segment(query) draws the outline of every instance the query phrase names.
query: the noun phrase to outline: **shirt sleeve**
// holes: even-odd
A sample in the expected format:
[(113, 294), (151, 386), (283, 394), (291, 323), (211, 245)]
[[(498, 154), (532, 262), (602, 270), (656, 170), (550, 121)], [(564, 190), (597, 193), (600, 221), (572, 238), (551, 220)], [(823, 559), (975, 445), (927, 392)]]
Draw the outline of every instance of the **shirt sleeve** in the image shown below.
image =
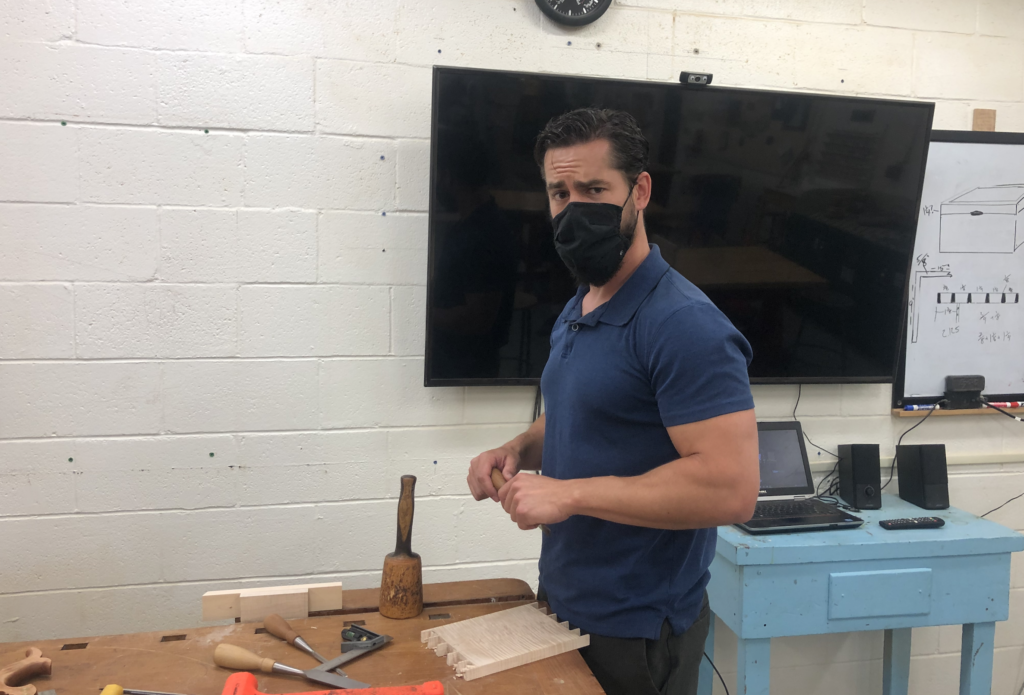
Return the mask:
[(647, 354), (648, 370), (662, 421), (665, 427), (687, 424), (754, 407), (747, 369), (753, 355), (749, 343), (722, 312), (709, 301), (682, 306), (665, 318), (649, 336)]

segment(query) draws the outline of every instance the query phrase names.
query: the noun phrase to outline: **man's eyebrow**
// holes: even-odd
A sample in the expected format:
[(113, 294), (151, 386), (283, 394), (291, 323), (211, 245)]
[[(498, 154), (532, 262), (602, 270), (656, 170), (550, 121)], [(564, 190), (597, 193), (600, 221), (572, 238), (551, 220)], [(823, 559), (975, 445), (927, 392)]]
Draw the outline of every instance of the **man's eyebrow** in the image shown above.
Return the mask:
[[(594, 187), (609, 187), (609, 182), (602, 179), (592, 179), (594, 180), (582, 181), (578, 181), (574, 183), (574, 187), (579, 190), (585, 190)], [(547, 190), (553, 190), (567, 187), (562, 179), (557, 181), (549, 182), (546, 186)]]

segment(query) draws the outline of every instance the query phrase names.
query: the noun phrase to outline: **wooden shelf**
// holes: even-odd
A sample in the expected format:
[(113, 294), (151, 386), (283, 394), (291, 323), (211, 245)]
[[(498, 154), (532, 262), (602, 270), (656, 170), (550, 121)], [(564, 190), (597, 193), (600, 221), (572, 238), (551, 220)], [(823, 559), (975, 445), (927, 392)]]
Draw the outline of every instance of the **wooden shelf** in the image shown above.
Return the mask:
[[(902, 418), (907, 417), (924, 417), (931, 412), (934, 417), (955, 416), (963, 415), (967, 416), (988, 415), (992, 415), (1001, 416), (1002, 414), (994, 409), (985, 407), (977, 409), (943, 410), (932, 411), (928, 410), (907, 411), (900, 409), (894, 409), (891, 411), (893, 416)], [(1003, 411), (1019, 416), (1024, 416), (1024, 408), (1016, 408), (1010, 409), (1004, 408)]]

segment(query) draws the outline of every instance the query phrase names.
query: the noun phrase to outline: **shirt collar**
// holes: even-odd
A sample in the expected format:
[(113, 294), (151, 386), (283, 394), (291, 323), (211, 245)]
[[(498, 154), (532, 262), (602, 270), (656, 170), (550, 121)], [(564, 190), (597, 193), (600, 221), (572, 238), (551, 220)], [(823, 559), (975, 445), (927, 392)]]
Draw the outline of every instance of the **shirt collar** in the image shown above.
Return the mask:
[(648, 255), (626, 282), (612, 297), (609, 301), (596, 308), (585, 316), (581, 316), (582, 312), (582, 301), (590, 288), (586, 285), (579, 287), (575, 296), (570, 302), (572, 305), (564, 321), (592, 326), (599, 322), (619, 326), (627, 325), (641, 304), (655, 287), (670, 267), (662, 257), (657, 245), (652, 244)]
[(617, 326), (624, 326), (630, 321), (642, 303), (669, 269), (669, 265), (662, 257), (657, 245), (652, 244), (648, 255), (626, 282), (612, 297), (606, 304), (607, 308), (597, 319), (604, 323)]

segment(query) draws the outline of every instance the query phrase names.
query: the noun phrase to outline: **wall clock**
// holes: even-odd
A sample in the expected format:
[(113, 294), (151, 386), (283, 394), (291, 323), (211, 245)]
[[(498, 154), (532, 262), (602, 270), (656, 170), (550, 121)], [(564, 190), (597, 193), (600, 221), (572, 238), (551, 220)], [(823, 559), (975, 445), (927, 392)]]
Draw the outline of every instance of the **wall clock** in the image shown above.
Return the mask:
[(567, 26), (581, 26), (593, 22), (606, 12), (613, 0), (535, 0), (542, 12), (554, 21)]

